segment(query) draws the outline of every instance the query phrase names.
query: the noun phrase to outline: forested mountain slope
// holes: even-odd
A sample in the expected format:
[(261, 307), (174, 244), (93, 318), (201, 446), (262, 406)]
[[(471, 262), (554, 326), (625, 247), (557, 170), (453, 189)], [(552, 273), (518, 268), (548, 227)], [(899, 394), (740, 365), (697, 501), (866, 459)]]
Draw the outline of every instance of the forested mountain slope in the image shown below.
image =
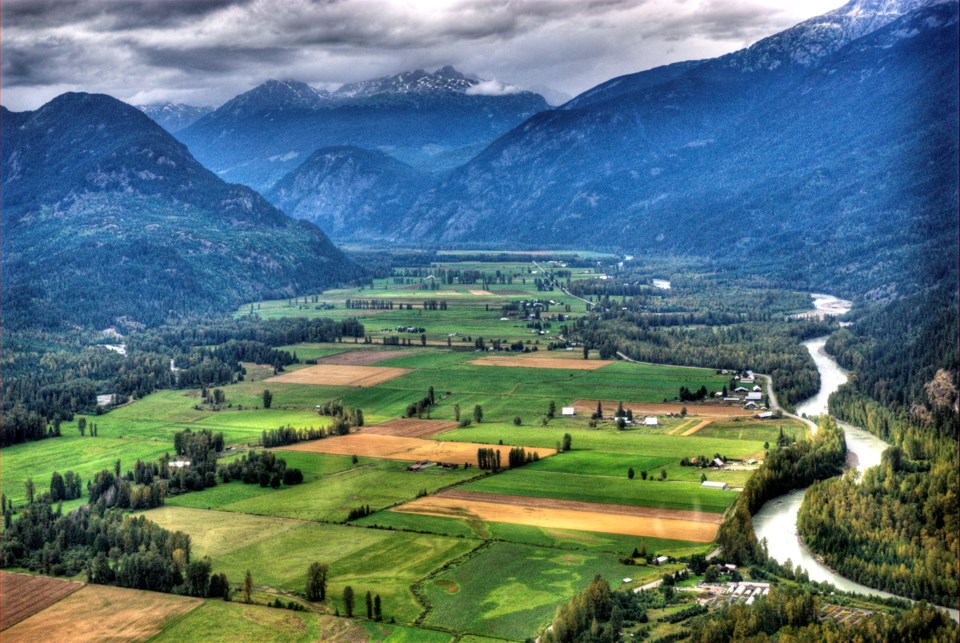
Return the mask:
[(360, 273), (315, 225), (290, 219), (249, 188), (225, 183), (195, 161), (186, 148), (139, 110), (107, 96), (77, 93), (61, 95), (32, 113), (3, 114), (3, 232), (2, 243), (4, 327), (75, 324), (109, 326), (124, 318), (147, 324), (200, 312), (229, 309), (244, 301), (323, 288)]

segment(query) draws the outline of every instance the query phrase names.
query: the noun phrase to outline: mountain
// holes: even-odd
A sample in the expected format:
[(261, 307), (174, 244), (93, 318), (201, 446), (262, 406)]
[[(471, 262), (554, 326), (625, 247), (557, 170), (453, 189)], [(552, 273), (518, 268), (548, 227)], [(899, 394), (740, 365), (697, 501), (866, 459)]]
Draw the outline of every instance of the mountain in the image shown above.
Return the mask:
[(225, 179), (242, 183), (266, 192), (280, 178), (297, 167), (318, 148), (348, 146), (381, 151), (422, 171), (441, 172), (463, 164), (497, 137), (549, 107), (541, 96), (464, 75), (449, 66), (432, 73), (420, 70), (344, 86), (334, 92), (324, 92), (294, 81), (269, 81), (237, 97), (176, 135), (200, 161)]
[(334, 239), (350, 239), (354, 240), (380, 238), (394, 230), (421, 192), (429, 186), (429, 177), (380, 151), (345, 146), (320, 149), (310, 156), (302, 165), (278, 181), (270, 191), (265, 194), (266, 198), (289, 215), (315, 223)]
[(502, 137), (420, 197), (394, 237), (461, 245), (505, 239), (530, 246), (605, 247), (641, 256), (648, 252), (705, 255), (774, 265), (796, 285), (821, 280), (827, 265), (840, 282), (880, 290), (901, 272), (918, 281), (949, 272), (957, 237), (957, 3), (855, 1), (836, 11), (804, 23), (742, 51), (716, 59), (661, 68), (613, 80), (579, 96), (561, 108), (538, 114)]
[(72, 93), (57, 97), (34, 112), (13, 115), (18, 126), (10, 128), (4, 112), (2, 216), (3, 311), (5, 324), (55, 326), (64, 324), (113, 325), (120, 317), (147, 323), (215, 310), (229, 310), (243, 302), (325, 288), (359, 272), (315, 225), (290, 219), (249, 188), (226, 184), (199, 164), (182, 144), (137, 109), (107, 96)]
[(199, 107), (190, 105), (173, 103), (154, 103), (146, 105), (136, 105), (139, 109), (169, 132), (175, 133), (189, 126), (205, 115), (213, 111), (214, 107), (204, 106)]

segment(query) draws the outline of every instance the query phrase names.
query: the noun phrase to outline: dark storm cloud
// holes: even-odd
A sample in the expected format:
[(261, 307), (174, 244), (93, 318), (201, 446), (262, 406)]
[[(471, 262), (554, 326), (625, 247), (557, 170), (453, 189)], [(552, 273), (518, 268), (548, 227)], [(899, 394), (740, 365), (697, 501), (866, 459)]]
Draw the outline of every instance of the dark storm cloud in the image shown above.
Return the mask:
[(590, 2), (553, 0), (139, 0), (6, 0), (2, 5), (4, 27), (3, 74), (4, 103), (15, 109), (31, 109), (66, 90), (105, 92), (132, 102), (167, 100), (216, 105), (270, 77), (295, 78), (324, 88), (415, 68), (434, 68), (447, 64), (499, 82), (523, 86), (548, 86), (573, 95), (614, 76), (680, 60), (710, 57), (732, 51), (839, 4), (828, 0), (788, 3), (777, 0), (597, 0)]

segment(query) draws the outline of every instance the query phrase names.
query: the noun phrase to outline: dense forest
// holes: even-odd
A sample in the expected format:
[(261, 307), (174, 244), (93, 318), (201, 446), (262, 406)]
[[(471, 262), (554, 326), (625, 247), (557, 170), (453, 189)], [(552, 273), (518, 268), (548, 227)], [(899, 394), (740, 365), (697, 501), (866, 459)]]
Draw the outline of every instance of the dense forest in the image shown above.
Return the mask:
[(335, 342), (347, 337), (363, 337), (364, 327), (354, 320), (298, 319), (261, 320), (254, 315), (238, 319), (223, 317), (197, 319), (189, 323), (135, 331), (123, 338), (112, 338), (113, 343), (123, 341), (125, 353), (106, 348), (104, 337), (78, 331), (68, 334), (56, 334), (37, 331), (6, 334), (5, 345), (2, 412), (5, 418), (0, 433), (0, 447), (58, 435), (60, 423), (71, 420), (75, 413), (95, 414), (104, 410), (97, 402), (97, 395), (113, 395), (116, 403), (139, 398), (161, 388), (185, 388), (220, 385), (240, 380), (245, 374), (242, 361), (273, 365), (278, 370), (298, 360), (295, 355), (273, 347), (302, 342)]

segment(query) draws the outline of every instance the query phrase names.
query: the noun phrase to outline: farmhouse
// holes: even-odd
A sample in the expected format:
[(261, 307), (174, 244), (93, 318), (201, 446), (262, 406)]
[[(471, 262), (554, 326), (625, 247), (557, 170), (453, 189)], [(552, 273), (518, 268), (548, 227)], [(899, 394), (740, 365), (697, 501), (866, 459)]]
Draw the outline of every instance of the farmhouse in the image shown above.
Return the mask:
[(762, 390), (762, 389), (759, 385), (755, 385), (752, 390), (755, 392), (761, 392)]
[(701, 483), (701, 487), (711, 488), (715, 488), (723, 490), (729, 490), (729, 486), (726, 482), (712, 481), (707, 480)]
[(742, 386), (741, 386), (734, 389), (734, 392), (739, 393), (748, 393), (749, 391), (748, 389)]
[(561, 412), (562, 417), (571, 417), (575, 416), (575, 407), (562, 407)]
[(753, 410), (758, 408), (757, 402), (749, 401), (744, 404), (744, 408), (748, 409)]
[(660, 556), (653, 560), (655, 565), (661, 565), (666, 563), (670, 560), (668, 556)]
[(658, 418), (654, 416), (647, 416), (644, 421), (644, 425), (649, 426), (658, 426)]

